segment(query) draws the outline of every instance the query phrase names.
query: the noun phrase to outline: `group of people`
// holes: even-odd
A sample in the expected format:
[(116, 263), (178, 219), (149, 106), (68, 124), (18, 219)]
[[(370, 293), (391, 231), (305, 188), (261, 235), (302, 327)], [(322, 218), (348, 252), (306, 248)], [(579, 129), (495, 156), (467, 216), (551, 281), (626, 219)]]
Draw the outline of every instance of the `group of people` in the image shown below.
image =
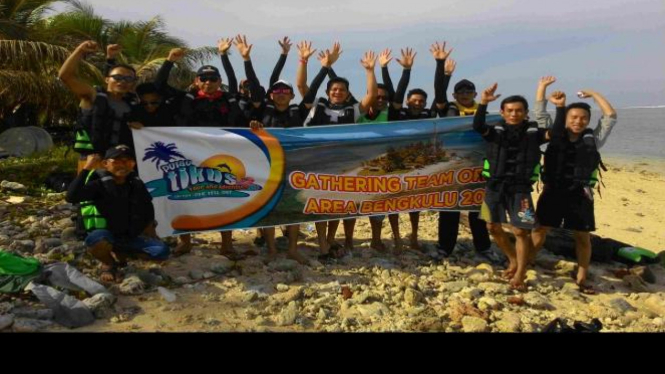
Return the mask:
[[(527, 267), (543, 244), (548, 230), (562, 226), (574, 230), (579, 262), (577, 282), (583, 292), (594, 292), (586, 282), (591, 250), (589, 233), (595, 229), (593, 210), (593, 191), (601, 158), (598, 150), (604, 143), (616, 121), (616, 112), (601, 94), (588, 90), (578, 92), (580, 98), (593, 98), (604, 113), (596, 130), (587, 129), (592, 115), (587, 103), (566, 104), (566, 94), (557, 90), (548, 99), (557, 107), (554, 122), (546, 110), (546, 88), (556, 81), (553, 76), (540, 79), (536, 95), (535, 122), (529, 121), (527, 100), (521, 96), (510, 96), (501, 102), (501, 122), (486, 124), (487, 104), (498, 99), (497, 83), (482, 91), (479, 103), (475, 84), (465, 78), (454, 85), (452, 102), (448, 99), (447, 90), (456, 66), (445, 43), (434, 43), (429, 50), (436, 62), (434, 78), (434, 100), (428, 108), (428, 94), (421, 88), (408, 89), (416, 54), (411, 48), (403, 49), (397, 61), (403, 68), (397, 87), (393, 86), (388, 67), (393, 58), (391, 49), (377, 54), (367, 51), (360, 62), (366, 74), (366, 94), (359, 101), (351, 94), (349, 81), (337, 75), (332, 67), (343, 52), (340, 43), (317, 53), (310, 42), (299, 42), (296, 86), (303, 100), (294, 104), (294, 86), (280, 77), (292, 45), (288, 37), (278, 41), (282, 50), (266, 89), (255, 73), (251, 57), (252, 46), (243, 35), (218, 41), (218, 49), (227, 79), (228, 90), (222, 90), (222, 76), (216, 66), (206, 65), (198, 69), (194, 83), (186, 90), (180, 90), (168, 84), (172, 69), (187, 57), (185, 50), (172, 49), (153, 81), (136, 85), (137, 73), (131, 66), (116, 63), (122, 47), (114, 44), (107, 47), (106, 86), (97, 89), (76, 76), (84, 56), (98, 51), (96, 42), (83, 42), (69, 57), (60, 70), (60, 79), (81, 101), (81, 111), (76, 130), (75, 148), (82, 156), (77, 179), (70, 186), (66, 199), (81, 206), (80, 219), (90, 253), (102, 263), (102, 281), (117, 281), (117, 270), (130, 252), (156, 260), (168, 258), (170, 250), (155, 234), (156, 224), (150, 195), (137, 175), (131, 129), (139, 130), (145, 126), (249, 127), (254, 130), (272, 127), (300, 127), (389, 122), (452, 116), (473, 116), (474, 129), (488, 142), (483, 174), (487, 182), (485, 199), (481, 211), (469, 213), (469, 224), (477, 253), (495, 264), (499, 260), (491, 248), (490, 235), (509, 260), (504, 275), (515, 289), (523, 289)], [(321, 262), (333, 260), (353, 248), (353, 236), (356, 218), (343, 219), (344, 245), (336, 244), (335, 237), (340, 221), (316, 222), (316, 228)], [(460, 212), (440, 211), (439, 217), (438, 251), (444, 258), (451, 254), (457, 242)], [(282, 228), (288, 238), (288, 257), (303, 263), (308, 262), (297, 250), (298, 224)], [(386, 251), (380, 235), (385, 217), (370, 217), (372, 232), (371, 249)], [(264, 242), (271, 258), (276, 255), (275, 227), (257, 230), (258, 242)], [(246, 78), (238, 83), (228, 52), (234, 45), (243, 61)], [(389, 214), (388, 220), (393, 233), (395, 252), (400, 253), (406, 245), (401, 240), (398, 214)], [(410, 212), (411, 231), (408, 246), (419, 251), (419, 212)], [(223, 231), (220, 253), (234, 259), (241, 257), (232, 246), (232, 231)], [(308, 86), (307, 69), (309, 59), (316, 54), (322, 67)], [(181, 235), (173, 254), (184, 254), (192, 249), (191, 235)], [(531, 198), (532, 186), (541, 176), (545, 186), (536, 210)], [(502, 226), (509, 223), (516, 238), (514, 246)], [(377, 61), (381, 68), (382, 83), (377, 83), (375, 69)], [(549, 143), (541, 168), (541, 144)], [(327, 76), (325, 96), (316, 97)]]

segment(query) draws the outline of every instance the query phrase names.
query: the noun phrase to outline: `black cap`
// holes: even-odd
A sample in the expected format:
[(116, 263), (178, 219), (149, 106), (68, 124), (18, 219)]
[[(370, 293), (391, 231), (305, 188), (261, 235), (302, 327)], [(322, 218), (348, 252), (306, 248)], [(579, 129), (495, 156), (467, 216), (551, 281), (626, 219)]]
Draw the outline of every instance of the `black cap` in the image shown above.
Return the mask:
[(128, 157), (135, 160), (135, 156), (133, 150), (129, 146), (125, 145), (118, 145), (108, 149), (105, 154), (104, 159), (116, 159), (122, 157)]
[(471, 81), (464, 79), (460, 81), (454, 86), (454, 92), (458, 92), (462, 90), (463, 89), (469, 89), (473, 91), (477, 91), (475, 86)]
[(197, 70), (197, 76), (211, 75), (220, 76), (221, 76), (219, 70), (214, 66), (210, 65), (206, 65)]

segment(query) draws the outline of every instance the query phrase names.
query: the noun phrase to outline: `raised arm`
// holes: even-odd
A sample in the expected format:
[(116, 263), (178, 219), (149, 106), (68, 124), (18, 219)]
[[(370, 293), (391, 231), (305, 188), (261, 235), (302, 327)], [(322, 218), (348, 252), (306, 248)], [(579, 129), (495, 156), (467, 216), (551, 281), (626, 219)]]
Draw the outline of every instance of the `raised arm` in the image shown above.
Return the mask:
[(103, 75), (108, 76), (110, 72), (117, 64), (117, 56), (122, 52), (122, 47), (118, 44), (109, 44), (106, 49), (106, 60), (103, 69)]
[(617, 120), (617, 114), (615, 110), (607, 100), (599, 93), (589, 90), (582, 90), (581, 92), (580, 98), (585, 98), (592, 97), (600, 107), (603, 113), (603, 117), (599, 121), (599, 125), (594, 130), (598, 148), (600, 149), (605, 143)]
[(411, 70), (415, 60), (416, 53), (411, 48), (401, 49), (401, 59), (396, 60), (403, 68), (401, 77), (396, 90), (392, 105), (396, 109), (402, 109), (404, 100), (409, 83), (410, 79)]
[[(452, 73), (456, 65), (452, 65), (452, 69), (450, 70), (450, 74), (446, 74), (446, 61), (454, 49), (446, 50), (446, 43), (445, 41), (441, 43), (437, 42), (431, 46), (430, 51), (435, 59), (436, 61), (434, 83), (435, 97), (434, 104), (438, 110), (445, 110), (447, 103), (446, 93)], [(448, 65), (449, 69), (450, 65)]]
[(360, 61), (362, 65), (365, 69), (367, 78), (367, 93), (360, 103), (359, 108), (361, 113), (366, 113), (369, 109), (372, 104), (376, 99), (378, 95), (378, 90), (376, 78), (375, 73), (375, 66), (377, 57), (373, 51), (368, 51)]
[(251, 50), (253, 45), (247, 43), (246, 36), (242, 36), (238, 35), (236, 38), (234, 43), (240, 55), (243, 59), (246, 76), (249, 82), (250, 88), (250, 93), (252, 104), (257, 108), (260, 106), (265, 96), (261, 88), (260, 82), (254, 70), (251, 58)]
[(296, 85), (299, 92), (303, 98), (308, 94), (309, 88), (307, 84), (307, 64), (309, 59), (316, 51), (316, 49), (312, 49), (312, 43), (305, 41), (301, 41), (297, 46), (299, 57), (299, 61), (296, 74)]
[(285, 64), (292, 45), (291, 41), (288, 37), (284, 37), (283, 40), (279, 40), (278, 42), (282, 50), (282, 52), (275, 66), (269, 81), (270, 87), (277, 81), (278, 81)]
[(552, 120), (550, 115), (546, 109), (547, 104), (546, 95), (546, 91), (547, 87), (556, 82), (556, 78), (552, 76), (545, 76), (540, 79), (538, 85), (536, 93), (536, 101), (533, 109), (535, 120), (538, 124), (540, 128), (550, 128), (552, 125)]
[(170, 51), (168, 56), (158, 71), (154, 82), (159, 91), (167, 94), (168, 95), (183, 92), (167, 84), (172, 69), (174, 65), (179, 62), (184, 58), (185, 54), (184, 50), (180, 48), (175, 48)]
[(332, 59), (330, 56), (330, 51), (325, 51), (322, 56), (318, 56), (322, 66), (322, 68), (312, 82), (310, 86), (308, 91), (303, 99), (303, 103), (306, 109), (311, 109), (315, 100), (317, 92), (328, 73), (332, 64)]
[(379, 63), (381, 67), (382, 79), (383, 84), (388, 92), (390, 99), (394, 98), (395, 92), (393, 84), (389, 73), (388, 66), (392, 59), (391, 54), (391, 50), (387, 48), (379, 54)]
[(229, 91), (230, 94), (235, 95), (238, 93), (238, 84), (236, 76), (229, 58), (228, 57), (228, 51), (233, 43), (233, 39), (229, 38), (223, 38), (218, 41), (218, 50), (220, 54), (223, 68), (227, 76)]
[(93, 41), (86, 41), (81, 44), (75, 49), (62, 66), (59, 72), (59, 78), (81, 101), (81, 107), (86, 108), (90, 108), (95, 98), (95, 89), (89, 84), (77, 77), (77, 72), (81, 61), (85, 55), (96, 52), (98, 49), (97, 43)]
[(498, 83), (494, 83), (493, 85), (484, 90), (481, 94), (481, 99), (480, 104), (476, 112), (474, 117), (473, 128), (484, 137), (489, 135), (492, 129), (486, 122), (486, 110), (489, 103), (494, 101), (498, 99), (501, 95), (495, 93), (498, 87)]
[(555, 91), (550, 95), (549, 101), (556, 106), (556, 115), (555, 120), (553, 126), (549, 130), (546, 139), (560, 138), (565, 136), (566, 120), (566, 95), (561, 91)]

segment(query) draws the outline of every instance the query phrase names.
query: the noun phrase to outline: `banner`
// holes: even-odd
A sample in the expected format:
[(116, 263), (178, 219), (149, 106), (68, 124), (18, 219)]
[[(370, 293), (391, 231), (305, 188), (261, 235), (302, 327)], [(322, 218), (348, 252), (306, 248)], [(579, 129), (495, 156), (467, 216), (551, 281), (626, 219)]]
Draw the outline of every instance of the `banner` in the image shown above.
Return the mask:
[[(484, 198), (484, 184), (481, 174), (486, 142), (471, 128), (473, 117), (454, 117), (375, 124), (346, 125), (283, 129), (273, 128), (256, 131), (246, 128), (175, 127), (153, 127), (133, 131), (139, 173), (153, 197), (159, 236), (206, 231), (216, 231), (321, 221), (353, 217), (428, 210), (478, 210)], [(488, 116), (487, 122), (498, 120), (499, 116)]]

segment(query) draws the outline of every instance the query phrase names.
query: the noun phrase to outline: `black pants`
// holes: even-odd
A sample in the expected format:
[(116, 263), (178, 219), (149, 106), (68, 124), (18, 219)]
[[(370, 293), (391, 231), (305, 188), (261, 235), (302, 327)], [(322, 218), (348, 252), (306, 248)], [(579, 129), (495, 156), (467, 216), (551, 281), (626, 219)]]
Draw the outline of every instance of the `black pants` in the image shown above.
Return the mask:
[[(456, 212), (440, 211), (438, 225), (438, 241), (440, 248), (447, 252), (448, 254), (452, 253), (457, 241), (459, 226), (460, 212)], [(470, 212), (468, 217), (473, 239), (474, 246), (477, 252), (482, 252), (486, 251), (490, 248), (491, 244), (486, 222), (479, 219), (479, 212)]]

